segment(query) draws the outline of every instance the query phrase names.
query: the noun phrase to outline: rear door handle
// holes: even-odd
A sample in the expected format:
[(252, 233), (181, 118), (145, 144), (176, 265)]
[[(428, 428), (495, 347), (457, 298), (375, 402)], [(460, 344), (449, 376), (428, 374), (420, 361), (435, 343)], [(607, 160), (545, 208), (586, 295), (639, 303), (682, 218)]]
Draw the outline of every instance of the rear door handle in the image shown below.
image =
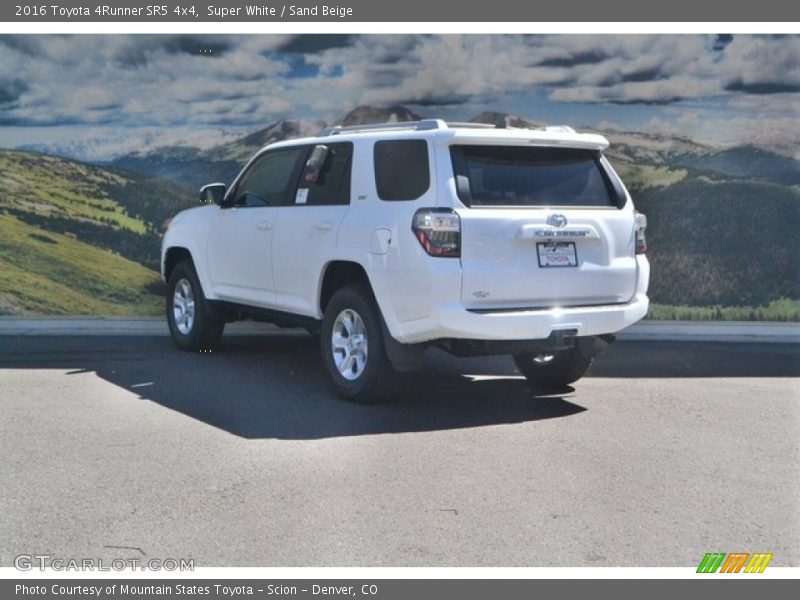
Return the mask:
[(261, 221), (256, 223), (256, 227), (257, 229), (267, 231), (272, 229), (272, 222), (267, 220), (263, 221)]
[(321, 222), (320, 222), (315, 225), (316, 229), (322, 231), (326, 231), (332, 229), (333, 225), (331, 221), (323, 221)]

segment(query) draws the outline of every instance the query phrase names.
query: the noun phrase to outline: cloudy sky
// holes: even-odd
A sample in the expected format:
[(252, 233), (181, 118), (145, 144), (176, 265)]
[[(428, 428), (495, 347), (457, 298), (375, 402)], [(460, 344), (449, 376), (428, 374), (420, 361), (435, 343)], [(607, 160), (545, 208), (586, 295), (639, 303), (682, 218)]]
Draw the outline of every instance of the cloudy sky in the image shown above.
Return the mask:
[(725, 144), (746, 142), (787, 146), (800, 143), (800, 36), (658, 35), (367, 35), (289, 36), (267, 35), (215, 36), (79, 35), (4, 35), (0, 37), (0, 146), (38, 145), (98, 159), (165, 144), (211, 145), (265, 126), (280, 118), (337, 119), (356, 106), (403, 104), (424, 116), (465, 120), (485, 110), (508, 112), (544, 122), (684, 135), (705, 142)]

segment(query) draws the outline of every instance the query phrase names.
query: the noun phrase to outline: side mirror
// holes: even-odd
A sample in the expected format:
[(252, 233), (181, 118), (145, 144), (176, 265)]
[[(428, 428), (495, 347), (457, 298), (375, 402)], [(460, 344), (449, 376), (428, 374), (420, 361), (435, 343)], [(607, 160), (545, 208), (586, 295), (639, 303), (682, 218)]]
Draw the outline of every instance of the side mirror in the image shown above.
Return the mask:
[(223, 183), (212, 183), (203, 186), (200, 190), (200, 200), (204, 203), (214, 203), (218, 205), (222, 205), (225, 197), (226, 189), (226, 185)]
[(305, 177), (306, 182), (311, 183), (315, 183), (326, 162), (329, 152), (328, 146), (322, 145), (316, 145), (313, 150), (305, 165), (306, 174)]

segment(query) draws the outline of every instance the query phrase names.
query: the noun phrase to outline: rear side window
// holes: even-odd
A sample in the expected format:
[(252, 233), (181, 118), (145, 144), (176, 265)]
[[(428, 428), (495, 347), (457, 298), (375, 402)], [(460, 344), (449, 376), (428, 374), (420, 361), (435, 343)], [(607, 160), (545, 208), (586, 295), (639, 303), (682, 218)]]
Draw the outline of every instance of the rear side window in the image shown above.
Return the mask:
[(592, 150), (544, 147), (496, 146), (465, 146), (452, 146), (451, 150), (459, 197), (468, 206), (616, 206), (608, 178), (600, 164), (600, 153)]
[(374, 148), (374, 156), (375, 176), (377, 192), (380, 199), (390, 201), (415, 200), (424, 194), (430, 187), (430, 175), (427, 143), (423, 140), (385, 140), (376, 142)]
[(328, 155), (322, 168), (316, 176), (309, 172), (307, 165), (302, 174), (295, 199), (295, 203), (313, 205), (346, 205), (350, 203), (351, 174), (351, 167), (353, 151), (353, 144), (348, 142), (327, 145), (328, 149)]

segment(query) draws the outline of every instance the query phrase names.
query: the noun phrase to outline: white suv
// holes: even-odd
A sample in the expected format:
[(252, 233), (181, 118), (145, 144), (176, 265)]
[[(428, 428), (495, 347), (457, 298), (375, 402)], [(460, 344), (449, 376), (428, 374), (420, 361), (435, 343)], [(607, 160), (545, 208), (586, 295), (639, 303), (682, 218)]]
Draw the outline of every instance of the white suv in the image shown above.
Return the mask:
[(171, 333), (180, 348), (197, 352), (218, 342), (226, 322), (246, 318), (265, 320), (284, 326), (301, 326), (320, 334), (323, 362), (339, 395), (352, 400), (376, 400), (392, 372), (421, 368), (426, 347), (434, 345), (460, 356), (511, 354), (524, 377), (541, 386), (563, 386), (581, 377), (593, 359), (613, 338), (612, 334), (644, 317), (648, 308), (649, 265), (644, 253), (646, 220), (634, 207), (625, 187), (601, 152), (609, 144), (603, 136), (577, 133), (567, 126), (521, 129), (427, 121), (323, 129), (316, 137), (271, 144), (253, 156), (227, 191), (224, 183), (203, 186), (200, 197), (207, 205), (181, 212), (172, 221), (163, 239), (161, 272), (168, 285), (166, 311)]

